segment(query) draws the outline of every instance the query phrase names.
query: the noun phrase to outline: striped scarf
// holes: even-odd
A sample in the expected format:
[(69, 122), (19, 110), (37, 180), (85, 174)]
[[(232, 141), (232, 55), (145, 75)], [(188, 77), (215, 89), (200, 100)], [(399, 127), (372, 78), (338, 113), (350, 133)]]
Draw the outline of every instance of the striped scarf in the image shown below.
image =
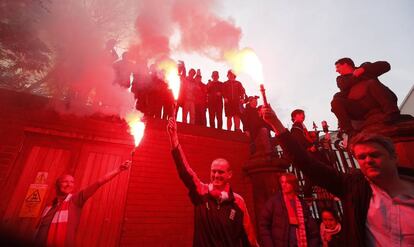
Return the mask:
[(297, 243), (298, 247), (307, 247), (306, 229), (305, 228), (304, 217), (302, 205), (298, 197), (296, 195), (295, 197), (295, 201), (296, 207), (297, 208), (293, 209), (288, 198), (285, 195), (283, 196), (288, 213), (289, 222), (290, 224), (299, 225), (296, 229), (296, 233)]
[[(73, 194), (68, 194), (63, 202), (59, 205), (57, 205), (58, 209), (54, 215), (48, 231), (47, 242), (46, 247), (64, 247), (66, 238), (67, 228), (68, 216), (69, 202)], [(48, 213), (52, 206), (47, 206), (43, 212), (42, 217), (44, 217)]]
[(298, 197), (297, 196), (295, 197), (296, 201), (296, 211), (298, 222), (299, 224), (297, 229), (296, 230), (296, 234), (298, 247), (307, 247), (306, 229), (305, 228), (304, 217), (302, 205)]

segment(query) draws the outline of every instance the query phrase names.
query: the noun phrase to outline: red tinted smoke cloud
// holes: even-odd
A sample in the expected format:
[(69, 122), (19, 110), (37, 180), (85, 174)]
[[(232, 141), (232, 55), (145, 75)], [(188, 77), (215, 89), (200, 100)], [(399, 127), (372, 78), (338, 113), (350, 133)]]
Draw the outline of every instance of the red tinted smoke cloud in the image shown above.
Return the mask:
[[(133, 109), (133, 96), (125, 89), (113, 84), (114, 78), (114, 72), (112, 66), (112, 62), (104, 49), (108, 34), (104, 25), (100, 25), (96, 18), (92, 14), (94, 9), (90, 9), (79, 1), (54, 1), (46, 7), (50, 10), (47, 15), (43, 16), (39, 23), (39, 32), (42, 37), (53, 50), (54, 61), (49, 78), (47, 81), (51, 92), (56, 98), (60, 99), (65, 98), (67, 103), (64, 107), (58, 107), (58, 109), (77, 114), (88, 114), (96, 112), (101, 112), (107, 114), (121, 115)], [(83, 107), (87, 102), (90, 107)]]
[[(113, 84), (114, 76), (111, 61), (108, 61), (104, 47), (107, 39), (115, 37), (129, 25), (134, 25), (136, 32), (128, 37), (123, 37), (122, 41), (128, 40), (138, 40), (130, 45), (128, 49), (132, 58), (136, 60), (139, 68), (146, 67), (148, 63), (156, 62), (170, 57), (172, 50), (177, 51), (202, 54), (216, 60), (223, 60), (223, 54), (229, 50), (238, 49), (242, 30), (229, 20), (221, 18), (216, 14), (217, 2), (213, 0), (119, 0), (81, 1), (74, 0), (70, 1), (51, 1), (47, 8), (51, 11), (39, 20), (39, 32), (48, 45), (54, 50), (52, 71), (47, 81), (52, 94), (58, 98), (69, 95), (69, 112), (85, 114), (98, 111), (108, 114), (117, 114), (122, 115), (134, 107), (133, 97), (128, 91)], [(83, 112), (75, 106), (86, 102), (91, 102), (87, 112)], [(131, 22), (120, 24), (117, 19), (126, 15), (131, 15)], [(180, 35), (179, 41), (172, 45), (171, 38), (176, 32)], [(105, 13), (100, 16), (95, 16), (99, 13)]]
[(179, 41), (174, 49), (185, 52), (202, 54), (216, 60), (223, 60), (223, 56), (226, 51), (239, 48), (239, 42), (242, 34), (241, 29), (229, 20), (223, 19), (213, 12), (217, 6), (216, 1), (210, 0), (203, 1), (185, 0), (145, 0), (140, 2), (138, 17), (136, 23), (136, 29), (140, 42), (131, 47), (130, 51), (136, 56), (144, 57), (150, 59), (158, 60), (169, 56), (171, 51), (170, 43), (170, 39), (174, 32), (178, 32), (180, 36)]

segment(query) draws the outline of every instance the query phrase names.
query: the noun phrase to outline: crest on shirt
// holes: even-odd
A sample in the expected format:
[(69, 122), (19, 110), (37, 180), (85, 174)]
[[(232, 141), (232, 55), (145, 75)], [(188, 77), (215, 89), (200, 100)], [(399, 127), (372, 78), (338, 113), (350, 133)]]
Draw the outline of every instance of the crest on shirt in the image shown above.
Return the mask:
[(232, 209), (231, 209), (229, 217), (230, 220), (234, 220), (236, 212), (236, 210)]

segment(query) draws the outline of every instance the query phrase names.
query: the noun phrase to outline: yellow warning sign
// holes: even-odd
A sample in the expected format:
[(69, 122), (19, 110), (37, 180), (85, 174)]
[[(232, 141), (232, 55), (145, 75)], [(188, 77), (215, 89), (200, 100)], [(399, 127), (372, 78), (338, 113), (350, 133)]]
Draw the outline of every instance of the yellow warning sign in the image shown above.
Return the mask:
[(41, 202), (40, 194), (39, 189), (35, 189), (25, 200), (27, 202)]
[(47, 190), (48, 185), (44, 184), (30, 184), (29, 188), (26, 195), (25, 199), (23, 202), (19, 215), (19, 217), (37, 217), (39, 216), (42, 203), (44, 200), (45, 194)]

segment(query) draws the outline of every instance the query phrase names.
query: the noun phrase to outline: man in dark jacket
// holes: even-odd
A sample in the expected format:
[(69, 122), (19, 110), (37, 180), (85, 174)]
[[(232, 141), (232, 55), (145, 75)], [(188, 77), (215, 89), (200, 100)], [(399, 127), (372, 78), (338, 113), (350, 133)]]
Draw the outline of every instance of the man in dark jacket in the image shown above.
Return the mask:
[(336, 71), (341, 75), (337, 77), (337, 85), (341, 92), (335, 94), (331, 103), (332, 111), (338, 118), (339, 128), (349, 134), (354, 134), (355, 129), (351, 121), (362, 121), (366, 124), (371, 124), (380, 122), (387, 123), (393, 123), (398, 120), (402, 120), (410, 116), (400, 116), (400, 112), (397, 103), (397, 97), (391, 90), (379, 81), (377, 77), (389, 71), (390, 69), (390, 64), (384, 61), (380, 61), (372, 63), (366, 62), (360, 65), (360, 67), (356, 68), (353, 61), (349, 58), (342, 58), (335, 62)]
[(260, 153), (268, 154), (272, 152), (271, 140), (270, 131), (270, 127), (263, 119), (260, 114), (260, 110), (261, 106), (258, 107), (258, 96), (248, 96), (248, 103), (245, 108), (242, 115), (243, 129), (245, 133), (250, 139), (250, 148), (251, 154), (255, 154), (257, 150)]
[(236, 76), (233, 71), (229, 70), (227, 74), (228, 80), (223, 83), (223, 93), (225, 105), (225, 114), (227, 118), (227, 130), (231, 130), (232, 126), (232, 120), (234, 120), (235, 131), (241, 131), (240, 126), (241, 108), (245, 98), (246, 98), (245, 90), (241, 83), (236, 80)]
[(206, 119), (207, 99), (207, 86), (202, 82), (202, 78), (201, 74), (195, 75), (195, 79), (194, 83), (196, 84), (195, 97), (195, 124), (197, 125), (206, 126), (207, 124)]
[(251, 247), (258, 246), (254, 232), (254, 228), (251, 223), (249, 215), (244, 201), (242, 197), (232, 191), (229, 182), (232, 176), (230, 164), (224, 159), (220, 158), (213, 161), (211, 165), (211, 170), (210, 174), (211, 182), (208, 184), (201, 182), (186, 160), (184, 153), (179, 144), (175, 119), (170, 119), (167, 127), (173, 156), (179, 176), (189, 191), (189, 196), (194, 207), (194, 224), (193, 247)]
[(211, 76), (212, 80), (209, 80), (208, 84), (207, 85), (208, 103), (209, 119), (210, 127), (214, 128), (215, 126), (215, 121), (217, 118), (217, 127), (218, 129), (222, 129), (223, 121), (222, 117), (223, 107), (223, 83), (219, 81), (219, 75), (218, 71), (213, 71)]
[[(376, 135), (361, 133), (353, 138), (351, 148), (361, 168), (349, 174), (343, 174), (331, 167), (324, 164), (308, 155), (304, 149), (293, 139), (270, 107), (263, 108), (264, 120), (270, 124), (277, 135), (284, 150), (292, 160), (293, 165), (297, 167), (316, 184), (326, 189), (341, 199), (344, 211), (343, 226), (345, 246), (389, 246), (407, 246), (414, 245), (414, 223), (411, 219), (414, 214), (414, 195), (413, 172), (407, 173), (407, 169), (397, 168), (397, 158), (394, 146), (390, 139)], [(404, 175), (409, 174), (411, 181), (407, 179)]]
[(297, 193), (299, 186), (297, 178), (292, 174), (287, 173), (280, 176), (280, 180), (281, 192), (270, 198), (264, 207), (262, 214), (259, 221), (259, 231), (262, 247), (277, 247), (275, 246), (287, 247), (296, 246), (300, 247), (304, 246), (315, 247), (320, 247), (320, 238), (317, 224), (311, 216), (309, 209), (305, 202), (297, 196)]

